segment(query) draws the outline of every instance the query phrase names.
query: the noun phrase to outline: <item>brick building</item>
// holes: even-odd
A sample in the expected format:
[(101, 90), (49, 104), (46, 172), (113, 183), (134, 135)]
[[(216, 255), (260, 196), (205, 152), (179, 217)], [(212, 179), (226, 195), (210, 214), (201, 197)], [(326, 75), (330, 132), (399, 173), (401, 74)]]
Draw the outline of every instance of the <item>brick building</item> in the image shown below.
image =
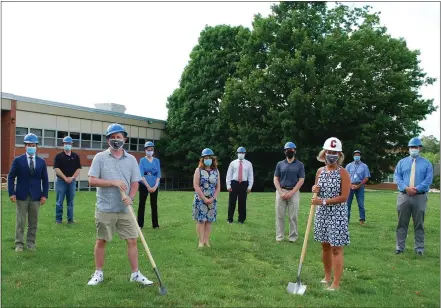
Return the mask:
[[(50, 185), (51, 190), (54, 186), (55, 174), (53, 167), (55, 155), (62, 151), (62, 139), (68, 135), (74, 139), (72, 151), (79, 154), (83, 168), (77, 180), (78, 190), (89, 190), (87, 174), (93, 158), (96, 153), (108, 148), (104, 133), (110, 123), (119, 123), (123, 125), (128, 133), (128, 139), (124, 147), (127, 151), (136, 157), (138, 161), (144, 155), (144, 145), (146, 141), (156, 141), (161, 139), (165, 126), (165, 121), (138, 116), (124, 114), (125, 107), (121, 105), (109, 104), (97, 104), (95, 108), (91, 108), (19, 96), (1, 92), (1, 173), (3, 178), (9, 171), (13, 158), (25, 152), (23, 140), (26, 134), (33, 133), (39, 137), (39, 147), (37, 155), (45, 159), (47, 165)], [(107, 110), (97, 108), (106, 108)]]

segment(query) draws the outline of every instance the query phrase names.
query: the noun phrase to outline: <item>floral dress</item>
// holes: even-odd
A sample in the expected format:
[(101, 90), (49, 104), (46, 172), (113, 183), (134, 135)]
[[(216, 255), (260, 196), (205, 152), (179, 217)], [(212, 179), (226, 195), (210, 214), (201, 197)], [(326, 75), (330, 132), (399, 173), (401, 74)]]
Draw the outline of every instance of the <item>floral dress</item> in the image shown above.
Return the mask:
[[(193, 207), (193, 219), (202, 222), (215, 222), (217, 213), (217, 199), (211, 205), (206, 205), (200, 198), (196, 191), (195, 193)], [(200, 181), (199, 185), (205, 197), (209, 199), (213, 197), (214, 193), (215, 193), (218, 180), (218, 170), (208, 170), (200, 169)]]
[[(333, 246), (341, 246), (349, 244), (348, 217), (348, 210), (346, 202), (343, 203), (323, 206), (323, 205), (316, 207), (314, 226), (314, 237), (315, 241), (330, 243)], [(333, 198), (339, 196), (341, 192), (341, 184), (340, 167), (336, 170), (328, 171), (324, 169), (321, 173), (318, 180), (317, 185), (320, 186), (320, 191), (317, 198), (324, 199)]]

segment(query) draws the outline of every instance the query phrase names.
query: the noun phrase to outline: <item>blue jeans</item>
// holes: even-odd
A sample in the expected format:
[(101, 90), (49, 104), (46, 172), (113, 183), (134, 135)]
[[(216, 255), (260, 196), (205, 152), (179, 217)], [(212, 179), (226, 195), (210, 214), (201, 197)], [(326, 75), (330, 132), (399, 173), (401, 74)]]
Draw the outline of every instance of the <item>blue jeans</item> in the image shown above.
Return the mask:
[(347, 202), (348, 210), (348, 223), (350, 219), (351, 207), (354, 195), (355, 193), (357, 201), (359, 210), (360, 220), (365, 221), (365, 217), (364, 200), (364, 186), (361, 186), (358, 190), (354, 190), (350, 189), (350, 191)]
[(68, 222), (73, 222), (73, 212), (74, 202), (73, 202), (75, 194), (76, 188), (76, 181), (74, 180), (69, 184), (62, 180), (57, 177), (55, 185), (56, 193), (56, 222), (62, 222), (63, 212), (63, 205), (65, 197), (67, 201), (67, 218)]

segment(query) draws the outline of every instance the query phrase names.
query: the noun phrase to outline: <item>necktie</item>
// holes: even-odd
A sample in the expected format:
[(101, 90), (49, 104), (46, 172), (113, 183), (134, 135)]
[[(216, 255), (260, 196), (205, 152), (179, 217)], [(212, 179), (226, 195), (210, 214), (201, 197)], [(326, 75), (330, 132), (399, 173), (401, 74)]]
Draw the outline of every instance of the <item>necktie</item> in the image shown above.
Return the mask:
[(238, 178), (238, 182), (241, 183), (242, 181), (243, 165), (241, 160), (239, 160), (239, 165)]
[(412, 164), (410, 178), (409, 187), (414, 187), (415, 185), (415, 179), (416, 163), (416, 159), (413, 159), (413, 163)]
[(34, 170), (34, 166), (33, 157), (31, 156), (29, 157), (30, 161), (29, 168), (31, 174), (33, 174)]

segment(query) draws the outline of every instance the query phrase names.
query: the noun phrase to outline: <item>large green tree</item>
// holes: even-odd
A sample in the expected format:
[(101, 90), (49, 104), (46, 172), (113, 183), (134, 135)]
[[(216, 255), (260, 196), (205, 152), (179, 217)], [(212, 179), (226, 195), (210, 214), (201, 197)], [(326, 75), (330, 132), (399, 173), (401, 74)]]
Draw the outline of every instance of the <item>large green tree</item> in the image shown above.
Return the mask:
[(440, 142), (435, 136), (431, 135), (429, 136), (423, 136), (421, 139), (423, 146), (422, 156), (423, 156), (429, 160), (432, 164), (439, 164), (440, 160)]
[(423, 99), (419, 93), (420, 87), (434, 83), (434, 79), (427, 77), (420, 67), (418, 57), (420, 51), (408, 49), (403, 39), (392, 38), (380, 24), (379, 15), (370, 12), (370, 7), (354, 8), (338, 4), (330, 10), (324, 2), (282, 2), (272, 8), (272, 14), (265, 18), (259, 15), (255, 17), (251, 35), (245, 43), (237, 72), (227, 83), (221, 109), (229, 124), (229, 129), (236, 132), (231, 139), (231, 145), (243, 144), (254, 153), (257, 180), (271, 186), (272, 175), (278, 157), (283, 159), (282, 148), (284, 142), (291, 140), (298, 144), (298, 158), (305, 163), (308, 178), (305, 188), (309, 189), (318, 165), (316, 156), (327, 137), (335, 136), (342, 140), (345, 154), (349, 157), (354, 149), (361, 149), (363, 157), (372, 171), (372, 181), (380, 180), (402, 155), (396, 148), (405, 147), (409, 138), (419, 134), (421, 130), (417, 123), (435, 110), (432, 100)]
[[(168, 174), (185, 176), (192, 173), (197, 165), (202, 149), (208, 147), (214, 150), (220, 161), (222, 170), (225, 170), (225, 164), (229, 157), (228, 148), (228, 123), (222, 120), (220, 113), (220, 104), (224, 93), (226, 81), (236, 73), (236, 66), (239, 61), (244, 43), (248, 39), (250, 31), (243, 27), (232, 27), (225, 24), (213, 27), (207, 26), (200, 34), (199, 41), (190, 54), (190, 60), (182, 74), (179, 86), (168, 99), (168, 117), (166, 127), (166, 135), (162, 143), (163, 160), (167, 165)], [(225, 177), (225, 171), (221, 176)]]

